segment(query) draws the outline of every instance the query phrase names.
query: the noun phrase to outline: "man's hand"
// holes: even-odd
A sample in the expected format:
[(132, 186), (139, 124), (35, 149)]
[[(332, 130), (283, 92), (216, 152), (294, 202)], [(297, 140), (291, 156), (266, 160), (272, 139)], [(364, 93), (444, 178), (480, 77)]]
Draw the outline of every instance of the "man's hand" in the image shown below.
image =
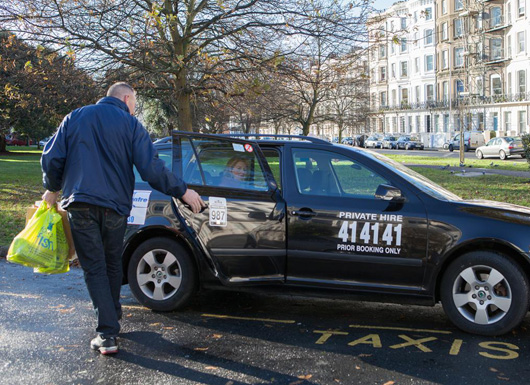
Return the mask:
[(195, 213), (199, 213), (203, 207), (207, 206), (206, 205), (203, 201), (200, 196), (196, 191), (189, 189), (187, 189), (185, 193), (181, 198), (181, 200), (188, 204), (191, 208), (191, 210)]
[(57, 199), (59, 194), (59, 192), (52, 192), (48, 190), (46, 190), (46, 192), (42, 195), (42, 199), (46, 202), (49, 208), (53, 207), (57, 203)]

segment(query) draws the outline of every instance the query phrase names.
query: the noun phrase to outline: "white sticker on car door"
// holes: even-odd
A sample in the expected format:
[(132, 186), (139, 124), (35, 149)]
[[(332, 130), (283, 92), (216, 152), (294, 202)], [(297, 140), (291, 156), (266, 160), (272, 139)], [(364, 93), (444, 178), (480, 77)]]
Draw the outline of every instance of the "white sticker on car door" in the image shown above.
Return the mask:
[(134, 190), (132, 202), (132, 208), (129, 216), (127, 220), (127, 224), (142, 225), (145, 223), (146, 214), (149, 202), (150, 195), (152, 191), (150, 190)]
[(223, 227), (227, 225), (227, 206), (226, 199), (221, 197), (209, 197), (209, 226), (219, 226)]

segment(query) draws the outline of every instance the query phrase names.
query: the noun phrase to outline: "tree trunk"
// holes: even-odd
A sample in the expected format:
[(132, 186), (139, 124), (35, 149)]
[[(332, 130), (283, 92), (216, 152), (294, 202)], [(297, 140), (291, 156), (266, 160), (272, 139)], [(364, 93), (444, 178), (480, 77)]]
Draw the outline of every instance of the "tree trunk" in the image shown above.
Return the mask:
[(182, 131), (193, 131), (192, 117), (191, 108), (191, 96), (187, 89), (186, 78), (186, 71), (183, 69), (178, 76), (175, 82), (176, 86), (177, 97), (178, 113), (178, 122), (179, 126), (178, 129)]
[(7, 152), (6, 147), (6, 142), (5, 138), (3, 134), (0, 134), (0, 153), (5, 152)]

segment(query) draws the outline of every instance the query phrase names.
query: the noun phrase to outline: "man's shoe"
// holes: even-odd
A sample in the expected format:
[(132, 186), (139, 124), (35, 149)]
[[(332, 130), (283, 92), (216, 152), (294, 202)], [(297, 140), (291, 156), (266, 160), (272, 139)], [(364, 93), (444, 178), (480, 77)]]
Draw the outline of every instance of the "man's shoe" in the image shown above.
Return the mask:
[(118, 346), (117, 341), (115, 337), (104, 338), (100, 335), (99, 335), (91, 341), (91, 348), (98, 351), (102, 354), (106, 355), (107, 354), (113, 354), (118, 353)]

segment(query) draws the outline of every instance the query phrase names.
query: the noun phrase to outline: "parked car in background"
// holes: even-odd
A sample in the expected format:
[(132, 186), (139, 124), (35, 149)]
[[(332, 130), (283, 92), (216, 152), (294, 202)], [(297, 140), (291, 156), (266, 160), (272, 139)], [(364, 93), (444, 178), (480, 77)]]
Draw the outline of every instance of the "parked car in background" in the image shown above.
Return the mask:
[(387, 135), (388, 136), (384, 136), (382, 140), (382, 148), (392, 149), (396, 149), (397, 147), (397, 139), (395, 136)]
[(367, 135), (363, 134), (358, 134), (353, 137), (353, 146), (362, 147), (364, 147), (364, 143), (367, 137)]
[(353, 145), (353, 138), (351, 137), (347, 137), (343, 138), (341, 142), (343, 143), (341, 144)]
[(381, 137), (379, 136), (374, 135), (365, 139), (364, 146), (366, 148), (381, 148)]
[(47, 137), (39, 141), (39, 146), (44, 147), (51, 138), (51, 136), (50, 136), (48, 137)]
[(172, 143), (172, 138), (170, 137), (163, 137), (165, 138), (157, 139), (157, 140), (153, 142), (153, 144), (157, 144)]
[(424, 148), (424, 144), (417, 138), (413, 136), (405, 135), (399, 137), (396, 143), (397, 148), (400, 149), (410, 150), (414, 149), (418, 149), (423, 150)]
[(498, 137), (490, 139), (487, 144), (476, 149), (475, 153), (477, 158), (481, 159), (487, 157), (498, 157), (502, 160), (504, 160), (511, 156), (518, 156), (525, 157), (524, 152), (524, 147), (522, 141), (520, 137)]
[[(470, 150), (475, 150), (479, 147), (485, 144), (485, 141), (483, 133), (478, 131), (464, 131), (464, 151), (466, 152)], [(460, 133), (456, 133), (453, 137), (449, 142), (448, 147), (449, 151), (458, 150), (460, 149)]]
[[(28, 145), (28, 139), (24, 137), (16, 137), (10, 136), (12, 137), (6, 138), (6, 145), (13, 146), (24, 146)], [(29, 141), (29, 145), (31, 145), (33, 141)]]

